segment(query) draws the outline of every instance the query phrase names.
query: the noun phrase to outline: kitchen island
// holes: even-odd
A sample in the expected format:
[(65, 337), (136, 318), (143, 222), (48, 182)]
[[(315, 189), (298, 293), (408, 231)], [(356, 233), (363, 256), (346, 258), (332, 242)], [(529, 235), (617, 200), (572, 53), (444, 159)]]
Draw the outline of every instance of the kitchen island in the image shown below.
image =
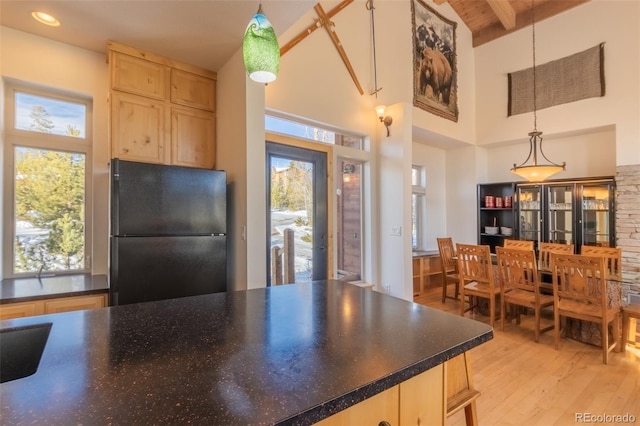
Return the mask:
[(37, 372), (30, 376), (0, 384), (1, 424), (209, 424), (213, 425), (282, 424), (313, 424), (419, 375), (492, 338), (494, 333), (488, 325), (341, 282), (329, 280), (310, 283), (224, 293), (2, 321), (0, 328), (48, 322), (54, 323)]

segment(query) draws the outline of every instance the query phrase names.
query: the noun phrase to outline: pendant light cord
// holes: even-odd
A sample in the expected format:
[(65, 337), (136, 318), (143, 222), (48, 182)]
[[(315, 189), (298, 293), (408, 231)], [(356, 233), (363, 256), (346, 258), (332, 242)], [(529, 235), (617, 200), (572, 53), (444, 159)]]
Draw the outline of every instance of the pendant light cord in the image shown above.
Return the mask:
[(383, 88), (378, 88), (377, 81), (377, 67), (376, 48), (375, 25), (374, 10), (375, 8), (373, 4), (373, 0), (367, 0), (366, 7), (371, 13), (371, 25), (372, 31), (373, 51), (374, 73), (374, 90), (371, 94), (376, 96), (377, 99), (377, 93)]
[(532, 6), (531, 10), (532, 20), (532, 28), (533, 50), (533, 104), (534, 126), (534, 132), (537, 132), (537, 106), (536, 83), (536, 48), (535, 25), (535, 9), (534, 0), (532, 0)]

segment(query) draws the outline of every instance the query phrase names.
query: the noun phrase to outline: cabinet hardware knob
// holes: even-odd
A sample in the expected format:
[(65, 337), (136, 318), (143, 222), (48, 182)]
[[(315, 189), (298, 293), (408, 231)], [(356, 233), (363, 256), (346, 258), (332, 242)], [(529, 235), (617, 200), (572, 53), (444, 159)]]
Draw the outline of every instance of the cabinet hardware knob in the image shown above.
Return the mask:
[(123, 148), (123, 152), (128, 153), (129, 151), (129, 149), (127, 148)]
[(385, 421), (381, 421), (378, 426), (391, 426), (391, 424), (389, 422)]
[(150, 143), (150, 139), (147, 135), (147, 137), (145, 137), (145, 144), (149, 144)]

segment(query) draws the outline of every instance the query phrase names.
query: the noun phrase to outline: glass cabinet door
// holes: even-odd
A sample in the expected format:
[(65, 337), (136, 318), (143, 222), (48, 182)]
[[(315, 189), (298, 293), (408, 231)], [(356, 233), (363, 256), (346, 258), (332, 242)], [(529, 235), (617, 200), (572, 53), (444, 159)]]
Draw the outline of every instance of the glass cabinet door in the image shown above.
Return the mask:
[(541, 192), (539, 186), (518, 187), (518, 210), (519, 214), (518, 233), (518, 238), (522, 240), (530, 240), (540, 242), (540, 228), (541, 222), (540, 218), (541, 204)]
[(591, 184), (581, 184), (578, 188), (581, 196), (582, 206), (581, 222), (583, 229), (583, 233), (582, 244), (586, 245), (605, 246), (609, 246), (612, 239), (611, 234), (610, 197), (612, 192), (610, 184), (604, 183), (595, 183)]
[(575, 244), (575, 235), (573, 214), (574, 208), (573, 202), (574, 198), (574, 184), (567, 185), (549, 186), (547, 194), (548, 217), (546, 241), (554, 243), (569, 244)]

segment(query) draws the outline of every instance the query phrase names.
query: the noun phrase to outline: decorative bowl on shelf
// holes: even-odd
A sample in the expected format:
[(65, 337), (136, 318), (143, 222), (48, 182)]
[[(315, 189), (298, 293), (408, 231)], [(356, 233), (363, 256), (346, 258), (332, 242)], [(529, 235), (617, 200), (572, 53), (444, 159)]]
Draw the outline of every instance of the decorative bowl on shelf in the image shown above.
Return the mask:
[(498, 227), (489, 226), (485, 226), (485, 233), (489, 235), (497, 235), (498, 233)]
[(511, 236), (513, 231), (512, 228), (508, 227), (500, 227), (500, 233), (506, 236)]

